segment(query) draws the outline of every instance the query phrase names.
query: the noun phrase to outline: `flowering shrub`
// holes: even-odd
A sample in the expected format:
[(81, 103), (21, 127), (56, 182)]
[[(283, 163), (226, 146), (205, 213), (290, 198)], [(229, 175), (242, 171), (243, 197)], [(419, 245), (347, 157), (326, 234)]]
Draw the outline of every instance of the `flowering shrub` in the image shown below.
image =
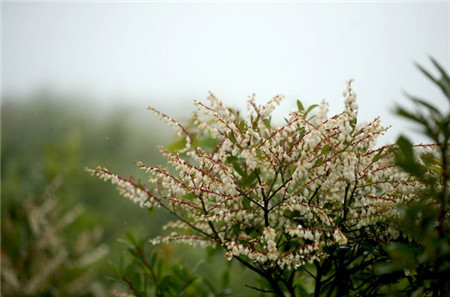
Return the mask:
[[(208, 105), (196, 101), (197, 111), (193, 114), (193, 126), (188, 129), (175, 120), (151, 107), (148, 108), (174, 128), (182, 140), (172, 147), (159, 149), (168, 159), (168, 168), (147, 166), (140, 162), (135, 164), (149, 174), (149, 186), (138, 183), (132, 178), (123, 178), (102, 167), (88, 171), (104, 180), (115, 184), (122, 195), (147, 208), (164, 208), (178, 218), (163, 228), (175, 230), (169, 235), (152, 239), (151, 243), (183, 243), (203, 247), (222, 247), (227, 260), (235, 259), (267, 280), (269, 289), (257, 289), (280, 296), (300, 294), (301, 289), (295, 278), (296, 271), (305, 271), (315, 279), (315, 295), (324, 290), (342, 296), (357, 288), (366, 288), (372, 284), (369, 278), (351, 279), (351, 272), (367, 269), (372, 263), (386, 257), (374, 248), (375, 244), (399, 237), (399, 231), (385, 223), (398, 215), (395, 205), (415, 200), (415, 194), (423, 185), (393, 165), (393, 146), (376, 147), (376, 138), (386, 131), (377, 117), (373, 122), (357, 124), (356, 94), (349, 81), (344, 92), (345, 108), (343, 113), (327, 118), (328, 104), (324, 101), (307, 109), (298, 101), (298, 110), (291, 113), (283, 126), (273, 126), (271, 113), (283, 98), (280, 94), (264, 105), (257, 105), (253, 95), (247, 103), (248, 115), (245, 119), (239, 112), (228, 107), (211, 93)], [(315, 276), (308, 270), (312, 263), (315, 267)], [(424, 150), (434, 150), (434, 146), (420, 146)]]
[(94, 229), (81, 231), (76, 225), (84, 211), (84, 207), (79, 204), (73, 205), (68, 209), (57, 194), (62, 182), (62, 178), (57, 177), (48, 185), (41, 196), (31, 196), (21, 201), (11, 201), (3, 208), (1, 232), (2, 236), (1, 259), (1, 296), (105, 296), (105, 290), (97, 278), (100, 273), (98, 263), (105, 257), (109, 250), (108, 246), (101, 242), (103, 235), (103, 230), (98, 227)]

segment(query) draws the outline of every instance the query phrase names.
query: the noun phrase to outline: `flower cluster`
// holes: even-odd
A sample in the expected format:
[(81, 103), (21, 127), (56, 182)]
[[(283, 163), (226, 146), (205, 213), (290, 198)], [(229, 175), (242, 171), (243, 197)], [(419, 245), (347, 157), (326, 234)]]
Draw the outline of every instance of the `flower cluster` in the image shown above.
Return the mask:
[(117, 185), (122, 194), (144, 207), (163, 207), (177, 217), (178, 221), (169, 223), (166, 227), (175, 230), (170, 235), (153, 239), (154, 244), (172, 242), (187, 243), (202, 246), (223, 246), (227, 260), (235, 259), (262, 270), (274, 267), (296, 269), (306, 263), (325, 258), (329, 247), (345, 245), (357, 235), (392, 237), (399, 236), (394, 228), (379, 227), (387, 220), (396, 216), (396, 204), (414, 199), (414, 193), (422, 186), (393, 165), (393, 146), (376, 147), (376, 138), (386, 131), (378, 118), (368, 123), (358, 124), (356, 97), (349, 80), (345, 93), (345, 111), (328, 119), (328, 105), (324, 100), (314, 115), (311, 108), (305, 110), (299, 101), (299, 110), (292, 112), (284, 125), (272, 126), (271, 113), (284, 96), (277, 96), (264, 105), (256, 105), (254, 95), (248, 101), (249, 116), (246, 120), (236, 111), (228, 107), (212, 94), (208, 97), (209, 105), (196, 101), (197, 110), (193, 116), (193, 125), (189, 130), (173, 119), (153, 108), (149, 108), (173, 126), (185, 140), (177, 150), (159, 149), (168, 160), (168, 168), (146, 166), (138, 161), (137, 166), (149, 174), (149, 187), (118, 176), (101, 167), (89, 172)]

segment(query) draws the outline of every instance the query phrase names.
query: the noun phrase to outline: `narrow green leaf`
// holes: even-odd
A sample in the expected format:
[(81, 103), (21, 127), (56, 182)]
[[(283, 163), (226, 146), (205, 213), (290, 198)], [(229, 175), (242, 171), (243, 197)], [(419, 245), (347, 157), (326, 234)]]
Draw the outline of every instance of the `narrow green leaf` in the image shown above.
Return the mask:
[(241, 132), (244, 132), (245, 130), (245, 121), (241, 121), (239, 127)]
[(389, 274), (394, 272), (398, 270), (399, 268), (395, 263), (389, 262), (387, 263), (376, 263), (374, 266), (374, 268), (377, 274), (381, 275), (385, 274)]
[(229, 156), (227, 159), (227, 163), (231, 163), (233, 167), (239, 175), (243, 176), (241, 177), (245, 176), (245, 174), (243, 170), (240, 166), (238, 159), (236, 156)]
[(157, 260), (157, 255), (158, 254), (154, 253), (151, 255), (150, 261), (150, 265), (153, 269), (154, 268)]
[(137, 244), (137, 242), (133, 234), (129, 232), (125, 232), (125, 235), (130, 242), (134, 245), (136, 246)]
[(300, 100), (297, 100), (297, 106), (299, 111), (304, 111), (304, 107)]
[(198, 145), (203, 148), (209, 148), (214, 149), (219, 142), (218, 139), (210, 137), (205, 137), (203, 138), (198, 140)]
[(416, 67), (426, 76), (435, 83), (439, 85), (439, 81), (426, 70), (420, 65), (416, 63)]
[(130, 241), (120, 238), (118, 238), (117, 241), (125, 245), (129, 248), (134, 248), (134, 246), (131, 242), (130, 244)]
[(186, 146), (186, 139), (184, 138), (182, 138), (174, 142), (167, 146), (167, 150), (172, 153), (174, 153), (183, 148)]
[(441, 66), (440, 65), (433, 57), (430, 57), (430, 59), (434, 65), (439, 71), (443, 78), (450, 81), (450, 77), (449, 76), (446, 72), (444, 68)]
[(205, 278), (204, 280), (203, 278), (203, 282), (206, 286), (213, 294), (213, 296), (216, 296), (217, 295), (216, 286), (207, 279)]
[(314, 164), (314, 166), (319, 166), (323, 165), (323, 157), (319, 157)]
[(382, 147), (377, 154), (373, 157), (372, 162), (374, 163), (378, 161), (381, 157), (384, 149), (384, 147)]
[(397, 107), (396, 112), (399, 115), (406, 118), (416, 122), (423, 125), (424, 124), (426, 124), (426, 120), (423, 117), (419, 116), (416, 115), (408, 111), (401, 107)]
[(221, 281), (222, 289), (226, 289), (229, 286), (230, 282), (230, 270), (228, 269), (226, 269), (222, 275)]
[(184, 195), (183, 194), (183, 198), (188, 200), (192, 200), (197, 199), (198, 196), (192, 193), (188, 193)]
[(426, 108), (435, 113), (441, 116), (441, 115), (440, 111), (436, 107), (425, 101), (419, 98), (409, 95), (407, 95), (412, 101), (419, 105), (421, 105)]
[(194, 138), (191, 144), (191, 146), (195, 149), (199, 147), (199, 141), (195, 138)]
[(202, 259), (201, 260), (197, 262), (192, 271), (193, 274), (195, 274), (203, 263), (205, 263), (205, 261), (206, 260)]
[(327, 145), (323, 146), (321, 152), (322, 154), (326, 154), (329, 150), (330, 149), (330, 145), (329, 144), (325, 144)]
[(122, 275), (122, 273), (118, 265), (117, 264), (110, 261), (109, 260), (110, 269), (115, 275), (117, 277), (121, 277)]
[(310, 112), (315, 108), (319, 106), (316, 104), (312, 104), (314, 105), (309, 106), (305, 113), (306, 116), (309, 112)]
[(406, 137), (402, 136), (400, 136), (396, 142), (401, 151), (406, 158), (414, 158), (413, 146), (411, 142)]
[(237, 141), (235, 135), (233, 131), (230, 131), (228, 134), (228, 136), (232, 142), (236, 143)]
[(257, 176), (255, 172), (254, 172), (248, 176), (244, 179), (244, 185), (249, 186), (251, 187), (254, 182), (256, 181), (257, 177)]
[(438, 84), (441, 89), (446, 97), (450, 100), (450, 78), (446, 71), (445, 70), (436, 60), (431, 57), (430, 58), (434, 65), (439, 71), (442, 77), (441, 78), (439, 81), (439, 84)]

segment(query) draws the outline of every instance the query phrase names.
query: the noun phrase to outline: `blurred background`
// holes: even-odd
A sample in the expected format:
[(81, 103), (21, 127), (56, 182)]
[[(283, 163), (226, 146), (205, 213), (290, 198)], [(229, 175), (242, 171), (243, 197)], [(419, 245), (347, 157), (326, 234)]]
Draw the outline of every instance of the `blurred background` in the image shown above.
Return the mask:
[[(354, 88), (358, 95), (359, 119), (368, 122), (379, 115), (385, 126), (394, 126), (380, 140), (380, 145), (394, 142), (400, 132), (408, 134), (417, 142), (426, 141), (410, 131), (409, 124), (396, 118), (392, 112), (396, 102), (408, 106), (404, 92), (444, 102), (437, 91), (415, 67), (414, 62), (429, 68), (429, 55), (448, 68), (450, 43), (450, 3), (387, 3), (229, 2), (207, 2), (66, 2), (2, 2), (1, 208), (2, 220), (2, 293), (6, 296), (57, 296), (102, 296), (115, 285), (107, 282), (109, 260), (118, 262), (122, 247), (116, 241), (126, 230), (153, 237), (161, 233), (160, 225), (169, 218), (159, 213), (153, 216), (119, 196), (113, 187), (97, 180), (83, 171), (85, 167), (103, 166), (122, 175), (143, 178), (131, 163), (138, 160), (153, 166), (164, 163), (155, 146), (173, 141), (172, 131), (145, 109), (149, 104), (183, 122), (191, 115), (193, 99), (204, 100), (210, 91), (227, 104), (244, 110), (248, 95), (255, 93), (258, 103), (264, 103), (280, 92), (287, 97), (275, 114), (281, 119), (294, 109), (297, 98), (309, 106), (325, 99), (330, 103), (330, 115), (343, 110), (342, 92), (348, 79), (355, 78)], [(183, 248), (184, 258), (192, 265), (202, 257), (201, 252)], [(224, 263), (219, 254), (205, 270), (207, 274)], [(245, 289), (236, 286), (235, 293), (248, 294)], [(48, 232), (46, 226), (59, 226)]]

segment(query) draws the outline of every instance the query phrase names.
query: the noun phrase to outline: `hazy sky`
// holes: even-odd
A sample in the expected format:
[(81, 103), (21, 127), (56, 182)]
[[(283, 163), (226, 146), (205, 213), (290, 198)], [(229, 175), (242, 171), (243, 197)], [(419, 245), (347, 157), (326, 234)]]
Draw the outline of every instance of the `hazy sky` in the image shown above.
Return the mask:
[(330, 102), (331, 113), (339, 113), (343, 107), (342, 92), (348, 79), (353, 77), (360, 107), (360, 119), (369, 120), (380, 115), (384, 124), (395, 126), (385, 139), (392, 141), (397, 133), (411, 127), (391, 114), (394, 103), (405, 101), (403, 91), (424, 97), (439, 98), (439, 93), (415, 68), (414, 61), (430, 68), (429, 55), (434, 57), (449, 70), (450, 22), (450, 3), (357, 3), (353, 2), (333, 3), (266, 3), (221, 2), (205, 3), (129, 3), (84, 2), (74, 3), (51, 2), (47, 3), (2, 3), (2, 95), (29, 94), (43, 87), (65, 93), (95, 98), (101, 105), (120, 100), (144, 107), (149, 104), (167, 112), (181, 114), (194, 99), (204, 99), (210, 90), (224, 101), (236, 107), (245, 108), (248, 94), (256, 93), (257, 100), (262, 103), (280, 93), (287, 96), (280, 110), (285, 115), (294, 108), (296, 98), (308, 104), (318, 103), (324, 98)]

